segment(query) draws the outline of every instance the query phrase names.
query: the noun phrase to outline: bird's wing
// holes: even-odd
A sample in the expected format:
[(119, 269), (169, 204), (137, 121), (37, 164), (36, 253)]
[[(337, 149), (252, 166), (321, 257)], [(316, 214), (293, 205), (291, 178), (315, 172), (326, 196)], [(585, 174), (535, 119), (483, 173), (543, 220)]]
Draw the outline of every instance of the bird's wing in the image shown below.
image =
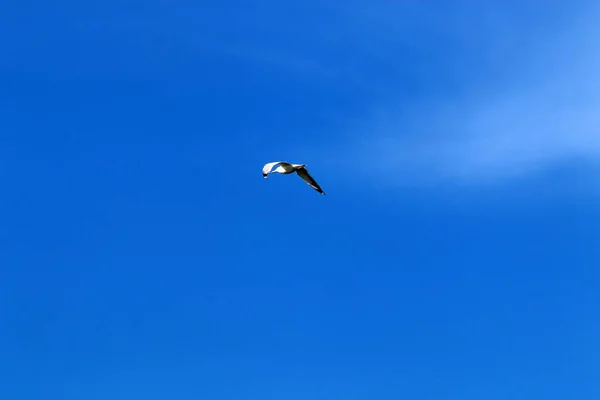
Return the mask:
[(299, 176), (305, 181), (314, 189), (318, 192), (324, 194), (325, 196), (325, 193), (320, 187), (317, 182), (313, 179), (306, 169), (307, 168), (301, 168), (296, 171)]
[(291, 165), (288, 163), (280, 161), (275, 161), (277, 162), (270, 162), (264, 165), (262, 171), (263, 177), (265, 177), (266, 178), (270, 173), (274, 166), (279, 165), (277, 164), (286, 165)]
[(270, 162), (264, 165), (262, 171), (263, 177), (267, 177), (274, 166), (280, 163), (279, 161), (275, 162)]

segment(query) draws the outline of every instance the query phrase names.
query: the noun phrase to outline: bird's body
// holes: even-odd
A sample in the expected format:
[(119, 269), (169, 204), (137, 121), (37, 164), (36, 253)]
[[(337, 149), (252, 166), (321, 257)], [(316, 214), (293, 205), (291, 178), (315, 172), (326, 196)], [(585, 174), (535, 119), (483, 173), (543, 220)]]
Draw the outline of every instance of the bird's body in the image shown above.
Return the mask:
[[(315, 180), (311, 177), (306, 168), (306, 164), (294, 164), (281, 161), (274, 162), (270, 162), (264, 165), (262, 172), (264, 178), (267, 178), (269, 174), (273, 173), (288, 174), (295, 172), (304, 180), (314, 189), (318, 192), (325, 195), (325, 193), (320, 187)], [(274, 168), (272, 167), (277, 166)]]
[[(292, 164), (284, 162), (272, 162), (265, 165), (263, 169), (263, 175), (265, 178), (271, 173), (289, 174), (294, 172), (303, 165), (301, 164)], [(270, 170), (274, 165), (278, 165), (274, 169)]]

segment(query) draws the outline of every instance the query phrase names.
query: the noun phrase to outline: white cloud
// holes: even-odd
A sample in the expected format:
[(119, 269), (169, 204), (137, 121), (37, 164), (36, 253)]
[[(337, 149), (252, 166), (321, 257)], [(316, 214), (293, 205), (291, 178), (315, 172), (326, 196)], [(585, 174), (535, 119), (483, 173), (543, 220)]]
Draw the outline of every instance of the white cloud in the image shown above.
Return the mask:
[[(361, 138), (341, 154), (370, 176), (379, 176), (388, 184), (392, 181), (398, 183), (440, 181), (462, 183), (479, 183), (519, 178), (547, 170), (563, 163), (584, 162), (597, 169), (600, 158), (600, 30), (596, 22), (600, 14), (594, 10), (588, 10), (561, 30), (545, 25), (543, 40), (531, 41), (527, 55), (523, 60), (507, 58), (503, 60), (510, 72), (495, 81), (491, 76), (469, 82), (468, 73), (477, 74), (477, 60), (494, 59), (501, 43), (506, 43), (506, 35), (513, 35), (509, 44), (518, 45), (515, 32), (499, 29), (496, 35), (487, 35), (488, 45), (467, 53), (465, 58), (453, 57), (452, 69), (465, 68), (462, 84), (454, 93), (450, 91), (412, 104), (403, 99), (397, 110), (385, 106), (354, 133)], [(475, 32), (458, 36), (460, 40), (469, 41)], [(504, 55), (509, 57), (523, 52), (507, 50)], [(469, 43), (462, 43), (462, 48), (469, 48)], [(541, 38), (539, 30), (534, 37)]]

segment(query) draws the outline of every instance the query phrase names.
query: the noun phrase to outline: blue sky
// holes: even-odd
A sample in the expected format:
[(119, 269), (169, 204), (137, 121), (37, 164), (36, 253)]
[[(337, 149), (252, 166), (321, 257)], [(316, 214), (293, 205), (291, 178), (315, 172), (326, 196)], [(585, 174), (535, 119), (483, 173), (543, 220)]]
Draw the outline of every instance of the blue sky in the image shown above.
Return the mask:
[[(0, 211), (0, 397), (10, 399), (430, 399), (597, 399), (600, 395), (599, 233), (600, 79), (600, 9), (592, 1), (452, 1), (239, 2), (9, 2), (0, 6), (0, 177), (3, 189)], [(306, 164), (328, 196), (318, 194), (295, 176), (261, 177), (262, 164), (277, 159)]]

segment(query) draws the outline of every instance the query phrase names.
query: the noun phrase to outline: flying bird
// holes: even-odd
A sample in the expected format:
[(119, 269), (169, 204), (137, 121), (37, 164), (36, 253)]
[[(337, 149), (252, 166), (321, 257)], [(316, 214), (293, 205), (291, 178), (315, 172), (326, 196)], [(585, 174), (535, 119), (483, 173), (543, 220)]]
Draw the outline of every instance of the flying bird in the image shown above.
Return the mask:
[[(295, 172), (314, 189), (321, 194), (325, 195), (325, 193), (318, 184), (311, 176), (308, 172), (306, 168), (306, 164), (293, 164), (285, 162), (279, 161), (274, 162), (270, 162), (264, 165), (262, 172), (264, 178), (267, 178), (270, 173), (290, 174)], [(275, 165), (277, 168), (272, 169)]]

